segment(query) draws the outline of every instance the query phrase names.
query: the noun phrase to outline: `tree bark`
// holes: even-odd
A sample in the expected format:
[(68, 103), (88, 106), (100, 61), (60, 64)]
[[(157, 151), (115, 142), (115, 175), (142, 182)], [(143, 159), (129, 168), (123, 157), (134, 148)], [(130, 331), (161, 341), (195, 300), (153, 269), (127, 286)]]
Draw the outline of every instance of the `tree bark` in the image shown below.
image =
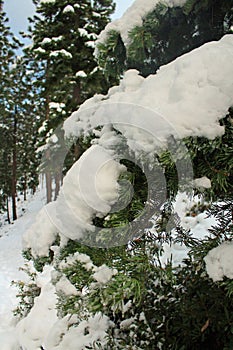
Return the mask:
[(9, 206), (9, 199), (8, 196), (6, 200), (7, 208), (7, 220), (9, 224), (11, 223), (10, 219)]
[(17, 220), (17, 213), (16, 196), (17, 174), (17, 106), (15, 109), (14, 117), (13, 136), (13, 144), (12, 163), (12, 181), (11, 188), (12, 206), (12, 216), (13, 220)]
[(55, 187), (54, 200), (56, 200), (58, 196), (60, 190), (61, 182), (61, 171), (59, 172), (55, 175)]
[[(46, 189), (47, 203), (50, 203), (52, 200), (52, 177), (51, 170), (49, 166), (51, 156), (49, 148), (46, 152), (45, 156), (46, 162), (45, 176), (46, 180)], [(50, 100), (48, 95), (46, 98), (46, 120), (49, 120), (49, 104)]]
[(26, 201), (27, 197), (27, 176), (25, 172), (24, 177), (23, 191), (24, 197), (24, 201)]
[(75, 110), (81, 103), (81, 92), (80, 85), (76, 83), (74, 86), (73, 91), (73, 103)]
[[(47, 203), (50, 203), (52, 200), (52, 177), (50, 169), (48, 169), (48, 165), (47, 164), (46, 174), (45, 172), (46, 182), (46, 189)], [(47, 152), (46, 150), (46, 160), (49, 161), (50, 155), (49, 149)]]

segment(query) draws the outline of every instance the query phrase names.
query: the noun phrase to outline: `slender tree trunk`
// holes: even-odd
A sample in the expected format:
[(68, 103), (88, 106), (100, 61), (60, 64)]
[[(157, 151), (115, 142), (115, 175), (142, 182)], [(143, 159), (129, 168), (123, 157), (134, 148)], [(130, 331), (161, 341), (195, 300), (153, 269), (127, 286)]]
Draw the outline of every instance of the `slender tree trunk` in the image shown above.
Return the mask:
[(55, 187), (54, 200), (56, 200), (58, 196), (60, 190), (61, 182), (61, 171), (59, 172), (55, 175)]
[(81, 103), (81, 92), (80, 85), (76, 83), (74, 86), (73, 91), (73, 98), (74, 108), (76, 109)]
[(75, 160), (79, 159), (79, 158), (81, 154), (80, 147), (78, 143), (77, 142), (74, 146), (74, 154)]
[[(76, 84), (74, 86), (73, 95), (73, 99), (74, 103), (78, 106), (77, 107), (81, 104), (81, 92), (80, 85)], [(79, 158), (81, 153), (79, 144), (77, 142), (74, 146), (74, 156), (76, 160)]]
[[(52, 176), (50, 170), (51, 169), (46, 169), (46, 175), (45, 173), (46, 183), (46, 189), (47, 203), (50, 203), (52, 200)], [(49, 160), (50, 158), (50, 154), (49, 149), (47, 153), (46, 151), (46, 159)]]
[(15, 108), (14, 119), (13, 139), (13, 145), (12, 164), (12, 183), (11, 188), (12, 206), (12, 216), (13, 220), (17, 220), (17, 212), (16, 199), (16, 195), (17, 175), (17, 107)]
[(27, 197), (27, 176), (28, 175), (24, 174), (24, 183), (23, 187), (24, 201), (26, 201)]
[[(7, 212), (7, 220), (10, 225), (11, 221), (10, 218), (9, 205), (9, 201), (10, 189), (11, 183), (10, 185), (9, 178), (10, 180), (9, 174), (11, 171), (10, 165), (11, 163), (11, 158), (9, 154), (8, 155), (6, 151), (4, 151), (3, 156), (4, 167), (5, 183), (5, 196)], [(7, 142), (7, 139), (4, 141)]]
[(7, 206), (7, 220), (9, 224), (11, 223), (10, 219), (9, 206), (9, 200), (8, 195), (6, 200)]
[[(45, 179), (46, 177), (46, 189), (47, 203), (50, 203), (52, 200), (52, 177), (51, 170), (49, 166), (51, 157), (50, 151), (49, 148), (46, 152), (45, 156), (46, 162)], [(48, 95), (46, 98), (46, 120), (49, 120), (49, 104), (50, 100)]]
[(33, 185), (32, 192), (33, 196), (36, 192), (36, 185)]
[(225, 11), (223, 11), (222, 4), (222, 0), (219, 0), (214, 3), (213, 1), (212, 10), (212, 20), (213, 30), (215, 34), (215, 40), (219, 40), (222, 36), (224, 32), (224, 23)]

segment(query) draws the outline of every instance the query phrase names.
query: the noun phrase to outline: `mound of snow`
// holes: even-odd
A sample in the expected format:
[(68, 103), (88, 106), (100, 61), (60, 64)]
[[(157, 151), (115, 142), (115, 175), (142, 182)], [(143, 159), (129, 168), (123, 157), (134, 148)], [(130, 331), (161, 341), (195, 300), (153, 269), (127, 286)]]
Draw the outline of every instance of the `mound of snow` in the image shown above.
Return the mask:
[(211, 250), (204, 259), (206, 264), (206, 269), (209, 276), (214, 282), (223, 280), (224, 276), (230, 279), (233, 279), (233, 242), (230, 241), (226, 241), (217, 247)]
[(125, 169), (125, 167), (113, 159), (110, 153), (102, 147), (98, 145), (92, 145), (71, 168), (64, 179), (57, 201), (48, 204), (39, 213), (35, 223), (24, 235), (24, 248), (31, 248), (33, 256), (47, 256), (49, 253), (49, 249), (55, 240), (58, 233), (65, 237), (73, 240), (82, 238), (86, 231), (92, 232), (96, 229), (91, 220), (97, 216), (102, 217), (108, 214), (112, 206), (117, 200), (119, 196), (118, 192), (119, 188), (117, 181), (120, 175)]
[(224, 133), (224, 127), (219, 125), (219, 120), (227, 114), (229, 108), (233, 103), (233, 80), (228, 77), (233, 76), (233, 35), (226, 35), (220, 41), (208, 43), (197, 49), (178, 58), (174, 61), (160, 68), (157, 74), (143, 78), (139, 76), (136, 70), (127, 71), (119, 86), (111, 88), (106, 96), (97, 95), (85, 102), (78, 111), (65, 121), (64, 126), (66, 136), (78, 137), (87, 130), (94, 129), (101, 125), (112, 124), (125, 136), (132, 151), (137, 152), (139, 146), (148, 153), (158, 150), (158, 141), (165, 141), (171, 134), (180, 139), (191, 136), (200, 136), (212, 139)]

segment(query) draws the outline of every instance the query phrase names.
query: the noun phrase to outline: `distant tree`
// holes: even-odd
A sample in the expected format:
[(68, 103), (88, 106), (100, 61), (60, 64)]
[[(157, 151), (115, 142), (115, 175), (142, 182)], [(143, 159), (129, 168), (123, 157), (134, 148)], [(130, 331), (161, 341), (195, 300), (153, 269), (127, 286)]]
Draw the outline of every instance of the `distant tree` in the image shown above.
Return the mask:
[(16, 162), (15, 151), (15, 143), (16, 141), (15, 136), (16, 120), (14, 117), (9, 124), (9, 112), (8, 107), (12, 100), (11, 89), (13, 85), (11, 78), (11, 69), (14, 62), (15, 55), (14, 50), (19, 47), (20, 43), (13, 35), (7, 25), (8, 20), (3, 10), (3, 1), (0, 1), (0, 33), (1, 37), (0, 44), (0, 78), (1, 82), (0, 89), (0, 122), (3, 139), (2, 144), (2, 149), (0, 150), (1, 156), (1, 176), (0, 183), (2, 203), (4, 209), (10, 195), (12, 198), (12, 206), (13, 220), (17, 219), (16, 208), (16, 203), (15, 198), (16, 194), (15, 169)]
[(31, 189), (34, 194), (38, 181), (37, 169), (39, 160), (36, 151), (36, 139), (38, 131), (39, 120), (37, 118), (35, 102), (36, 91), (34, 89), (33, 84), (27, 71), (27, 67), (23, 58), (17, 58), (11, 66), (9, 73), (9, 79), (10, 83), (7, 89), (8, 96), (5, 101), (4, 106), (4, 119), (2, 123), (3, 142), (2, 155), (3, 156), (2, 165), (5, 172), (4, 178), (9, 180), (8, 187), (5, 183), (5, 188), (7, 188), (12, 200), (12, 210), (13, 220), (17, 219), (16, 202), (17, 192), (22, 192), (24, 196), (24, 200), (26, 200), (27, 189)]
[[(45, 125), (44, 136), (48, 137), (50, 133), (86, 99), (94, 94), (107, 91), (107, 84), (101, 69), (98, 66), (94, 57), (94, 49), (97, 36), (110, 20), (110, 15), (113, 11), (115, 6), (112, 0), (94, 0), (96, 1), (85, 0), (81, 2), (74, 0), (55, 0), (51, 2), (32, 0), (36, 7), (36, 15), (30, 20), (33, 26), (29, 28), (33, 42), (31, 49), (31, 53), (40, 64), (40, 68), (42, 73), (40, 83), (42, 88), (41, 93), (44, 103), (41, 107), (43, 109)], [(55, 177), (57, 182), (61, 181), (61, 169), (59, 169), (58, 174), (53, 174), (49, 171), (46, 172), (47, 188), (47, 201), (52, 201), (52, 193), (51, 189), (52, 177)], [(47, 159), (53, 157), (51, 149), (47, 151)], [(79, 152), (77, 148), (72, 157), (76, 157)]]
[(11, 80), (13, 84), (11, 89), (12, 103), (11, 108), (15, 110), (17, 117), (17, 169), (18, 173), (17, 180), (17, 189), (23, 192), (25, 201), (26, 197), (27, 189), (31, 189), (34, 194), (35, 192), (38, 181), (37, 169), (39, 162), (39, 157), (36, 152), (36, 143), (38, 132), (38, 127), (40, 124), (40, 115), (37, 113), (39, 106), (37, 99), (38, 90), (34, 83), (35, 82), (31, 65), (30, 65), (25, 57), (18, 57), (15, 61), (14, 66), (11, 71)]

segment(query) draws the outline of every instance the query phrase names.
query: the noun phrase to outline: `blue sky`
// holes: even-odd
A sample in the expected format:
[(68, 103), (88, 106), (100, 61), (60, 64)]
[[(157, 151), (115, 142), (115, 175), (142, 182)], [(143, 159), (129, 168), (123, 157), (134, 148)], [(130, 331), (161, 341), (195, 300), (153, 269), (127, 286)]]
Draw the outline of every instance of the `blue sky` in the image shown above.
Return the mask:
[[(4, 3), (4, 9), (9, 19), (9, 24), (12, 30), (17, 35), (19, 31), (28, 29), (27, 28), (27, 18), (33, 14), (34, 8), (33, 3), (32, 5), (32, 0), (5, 0)], [(121, 17), (121, 16), (124, 12), (134, 1), (135, 0), (115, 0), (116, 6), (116, 12), (113, 17), (113, 19)]]

